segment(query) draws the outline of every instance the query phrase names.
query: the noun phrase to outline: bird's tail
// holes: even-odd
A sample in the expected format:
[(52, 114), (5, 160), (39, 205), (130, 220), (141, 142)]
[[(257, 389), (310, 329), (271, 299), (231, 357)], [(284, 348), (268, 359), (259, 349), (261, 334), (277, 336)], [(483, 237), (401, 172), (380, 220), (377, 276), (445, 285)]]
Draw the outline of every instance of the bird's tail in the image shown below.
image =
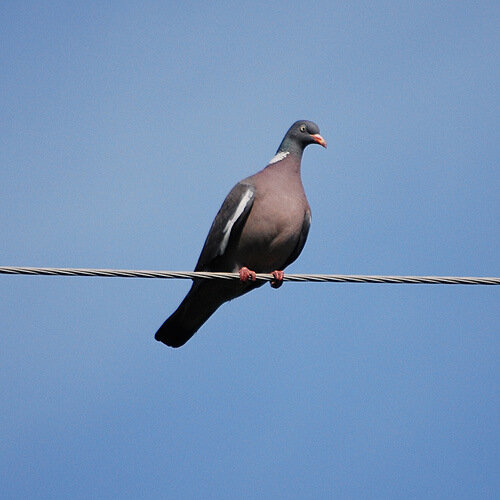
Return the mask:
[(171, 347), (179, 347), (185, 344), (198, 330), (208, 319), (227, 299), (217, 298), (217, 295), (212, 292), (208, 283), (199, 283), (195, 282), (190, 290), (182, 302), (176, 310), (163, 324), (158, 330), (155, 335), (155, 339)]

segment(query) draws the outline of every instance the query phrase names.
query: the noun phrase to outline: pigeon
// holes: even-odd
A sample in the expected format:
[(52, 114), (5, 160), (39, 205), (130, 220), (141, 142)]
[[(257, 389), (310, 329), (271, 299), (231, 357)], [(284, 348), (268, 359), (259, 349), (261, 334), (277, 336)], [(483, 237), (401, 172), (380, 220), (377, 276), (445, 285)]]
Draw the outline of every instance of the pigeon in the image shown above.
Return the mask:
[(211, 280), (195, 278), (191, 288), (177, 309), (156, 332), (155, 339), (175, 348), (184, 345), (222, 304), (262, 286), (265, 282), (256, 280), (256, 273), (272, 273), (271, 287), (278, 288), (283, 283), (284, 269), (297, 259), (305, 244), (311, 221), (311, 212), (301, 180), (301, 160), (304, 149), (310, 144), (318, 144), (326, 148), (327, 144), (315, 123), (303, 119), (294, 123), (286, 133), (275, 155), (264, 169), (236, 184), (225, 199), (213, 222), (194, 271), (238, 272), (241, 280)]

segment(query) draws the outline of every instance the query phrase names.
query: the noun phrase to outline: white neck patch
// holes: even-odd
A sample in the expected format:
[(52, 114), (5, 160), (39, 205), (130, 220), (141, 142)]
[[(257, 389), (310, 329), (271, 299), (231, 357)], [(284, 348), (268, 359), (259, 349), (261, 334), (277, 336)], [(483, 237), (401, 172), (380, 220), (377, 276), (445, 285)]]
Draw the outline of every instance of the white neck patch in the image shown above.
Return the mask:
[(273, 164), (278, 162), (282, 160), (287, 157), (290, 153), (289, 152), (285, 152), (281, 151), (283, 152), (279, 152), (269, 161), (268, 165)]

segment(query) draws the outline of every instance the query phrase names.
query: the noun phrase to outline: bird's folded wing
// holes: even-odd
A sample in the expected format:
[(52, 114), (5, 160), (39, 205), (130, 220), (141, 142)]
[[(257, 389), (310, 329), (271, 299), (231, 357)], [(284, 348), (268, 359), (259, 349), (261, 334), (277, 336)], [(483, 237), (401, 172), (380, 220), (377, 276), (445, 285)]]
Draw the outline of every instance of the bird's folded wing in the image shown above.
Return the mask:
[(244, 182), (239, 182), (231, 191), (226, 198), (215, 218), (207, 237), (194, 271), (210, 270), (210, 266), (213, 261), (224, 254), (231, 238), (238, 237), (249, 214), (253, 204), (255, 196), (255, 187)]
[(304, 247), (308, 234), (310, 228), (311, 220), (311, 214), (308, 209), (305, 213), (303, 222), (300, 234), (298, 235), (298, 239), (297, 244), (293, 252), (288, 258), (282, 267), (282, 269), (286, 268), (289, 265), (296, 260), (302, 251)]

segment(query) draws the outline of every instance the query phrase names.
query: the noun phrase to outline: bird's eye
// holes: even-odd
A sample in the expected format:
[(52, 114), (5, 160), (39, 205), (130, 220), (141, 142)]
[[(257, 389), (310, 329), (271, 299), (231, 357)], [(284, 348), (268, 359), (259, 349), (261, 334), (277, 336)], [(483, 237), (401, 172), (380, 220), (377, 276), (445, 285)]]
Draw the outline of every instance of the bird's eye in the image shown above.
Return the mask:
[(306, 125), (304, 124), (303, 123), (300, 127), (300, 131), (303, 132), (307, 131), (306, 130)]

